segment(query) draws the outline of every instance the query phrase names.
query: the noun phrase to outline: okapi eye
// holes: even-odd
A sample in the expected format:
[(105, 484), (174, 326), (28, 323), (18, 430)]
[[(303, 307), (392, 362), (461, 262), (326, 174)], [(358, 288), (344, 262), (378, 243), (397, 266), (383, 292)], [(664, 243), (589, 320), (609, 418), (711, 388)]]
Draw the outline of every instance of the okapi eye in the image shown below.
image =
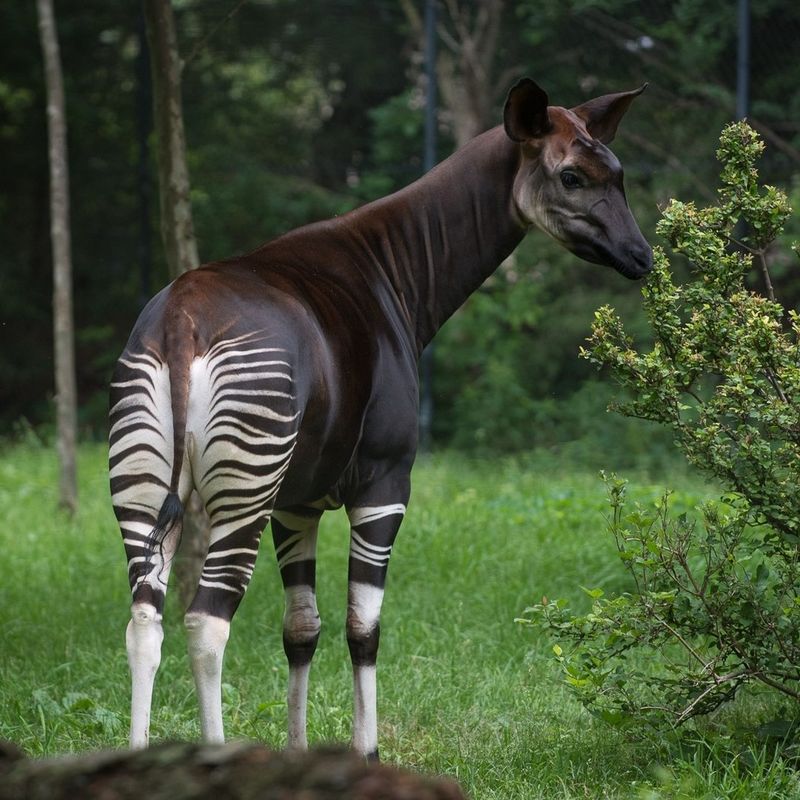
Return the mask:
[(560, 173), (561, 182), (564, 187), (568, 189), (574, 189), (579, 188), (582, 184), (580, 177), (574, 172), (567, 170)]

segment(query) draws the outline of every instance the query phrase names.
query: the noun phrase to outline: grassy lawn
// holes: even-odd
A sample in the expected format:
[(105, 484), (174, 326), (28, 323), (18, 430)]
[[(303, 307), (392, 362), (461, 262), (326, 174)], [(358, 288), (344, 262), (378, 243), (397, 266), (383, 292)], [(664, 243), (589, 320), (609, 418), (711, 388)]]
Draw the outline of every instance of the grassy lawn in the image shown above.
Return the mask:
[[(605, 492), (598, 477), (561, 468), (557, 462), (469, 461), (451, 454), (420, 461), (415, 471), (412, 501), (392, 558), (384, 611), (379, 676), (380, 749), (385, 760), (457, 778), (474, 800), (555, 798), (800, 798), (800, 784), (782, 761), (765, 758), (745, 770), (728, 751), (679, 755), (651, 737), (626, 735), (593, 720), (560, 685), (548, 640), (513, 622), (526, 605), (544, 595), (580, 601), (582, 585), (622, 591), (626, 582), (604, 527)], [(55, 457), (48, 449), (26, 446), (7, 447), (0, 455), (2, 574), (0, 582), (0, 735), (37, 755), (126, 745), (128, 717), (128, 672), (124, 644), (129, 598), (123, 549), (110, 506), (104, 447), (92, 445), (81, 449), (81, 507), (72, 521), (56, 512)], [(282, 591), (268, 536), (257, 571), (234, 623), (225, 663), (224, 710), (227, 737), (255, 738), (278, 747), (284, 742), (286, 666), (281, 645)], [(346, 589), (347, 519), (339, 512), (323, 518), (319, 549), (318, 598), (324, 629), (312, 671), (309, 716), (311, 742), (347, 741), (350, 731), (350, 671), (343, 631)], [(180, 613), (173, 594), (168, 601), (163, 659), (157, 682), (151, 731), (153, 739), (198, 738), (199, 729)], [(705, 495), (684, 478), (674, 505), (690, 508)], [(656, 498), (661, 486), (635, 482), (638, 499)]]

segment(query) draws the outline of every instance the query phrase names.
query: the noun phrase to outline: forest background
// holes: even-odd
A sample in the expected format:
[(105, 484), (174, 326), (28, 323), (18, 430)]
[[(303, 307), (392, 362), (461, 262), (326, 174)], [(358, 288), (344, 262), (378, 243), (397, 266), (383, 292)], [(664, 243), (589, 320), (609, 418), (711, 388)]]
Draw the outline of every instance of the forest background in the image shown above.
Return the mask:
[[(408, 184), (422, 174), (425, 83), (421, 2), (410, 0), (246, 0), (175, 0), (195, 228), (202, 262), (244, 252), (303, 223), (337, 214)], [(437, 80), (439, 88), (438, 159), (480, 131), (498, 124), (506, 91), (519, 76), (530, 75), (548, 91), (552, 103), (570, 107), (596, 95), (649, 83), (612, 146), (625, 167), (628, 200), (646, 236), (654, 243), (659, 210), (671, 197), (708, 203), (715, 195), (717, 165), (712, 157), (721, 127), (735, 117), (737, 4), (723, 0), (569, 0), (560, 3), (443, 0), (439, 5)], [(669, 434), (643, 430), (640, 423), (603, 413), (614, 388), (577, 355), (598, 305), (612, 303), (632, 331), (646, 337), (638, 287), (605, 268), (584, 264), (535, 232), (439, 334), (433, 356), (434, 444), (474, 451), (577, 450), (586, 465), (622, 467), (670, 458)], [(149, 66), (139, 4), (71, 0), (56, 7), (65, 81), (71, 184), (74, 290), (80, 426), (83, 438), (104, 437), (110, 369), (145, 301), (169, 280), (159, 235)], [(49, 229), (45, 95), (34, 3), (3, 3), (0, 14), (0, 433), (30, 431), (47, 440), (53, 419), (52, 289)], [(760, 166), (763, 179), (786, 189), (798, 209), (800, 199), (800, 5), (782, 0), (751, 2), (750, 121), (766, 140), (767, 154)], [(787, 308), (800, 304), (800, 275), (777, 256), (771, 264), (773, 282)], [(800, 236), (796, 215), (785, 233), (788, 240)]]

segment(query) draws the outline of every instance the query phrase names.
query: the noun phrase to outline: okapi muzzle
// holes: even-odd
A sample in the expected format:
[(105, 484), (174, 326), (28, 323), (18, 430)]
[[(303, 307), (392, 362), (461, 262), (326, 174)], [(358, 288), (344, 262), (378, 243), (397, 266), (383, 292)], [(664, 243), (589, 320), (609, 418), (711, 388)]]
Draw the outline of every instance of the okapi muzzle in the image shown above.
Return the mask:
[(641, 233), (628, 207), (623, 185), (623, 170), (618, 160), (607, 146), (614, 138), (619, 122), (632, 101), (647, 85), (630, 92), (604, 95), (572, 109), (549, 107), (546, 93), (530, 79), (523, 79), (510, 91), (505, 108), (504, 121), (507, 135), (521, 144), (522, 162), (514, 190), (514, 196), (519, 215), (529, 224), (533, 224), (552, 236), (564, 247), (586, 261), (613, 267), (627, 278), (640, 279), (652, 269), (652, 249)]
[(418, 434), (418, 357), (439, 328), (510, 254), (531, 227), (539, 227), (581, 258), (610, 266), (632, 279), (648, 273), (653, 255), (627, 208), (619, 163), (606, 146), (637, 91), (601, 97), (570, 110), (549, 106), (545, 92), (527, 78), (510, 90), (502, 124), (480, 135), (411, 186), (342, 216), (294, 230), (248, 254), (209, 264), (181, 276), (152, 299), (141, 315), (115, 368), (111, 391), (109, 459), (112, 498), (127, 557), (132, 604), (126, 639), (132, 682), (130, 742), (138, 748), (148, 743), (153, 686), (161, 655), (165, 593), (189, 495), (196, 490), (210, 517), (211, 537), (196, 592), (184, 618), (205, 742), (224, 740), (220, 677), (231, 621), (252, 577), (263, 529), (269, 524), (284, 591), (283, 645), (289, 665), (287, 745), (305, 748), (308, 681), (321, 626), (316, 600), (316, 546), (319, 521), (324, 511), (344, 507), (350, 523), (346, 632), (353, 672), (353, 748), (369, 757), (378, 755), (377, 663), (384, 587), (392, 550), (406, 510)]

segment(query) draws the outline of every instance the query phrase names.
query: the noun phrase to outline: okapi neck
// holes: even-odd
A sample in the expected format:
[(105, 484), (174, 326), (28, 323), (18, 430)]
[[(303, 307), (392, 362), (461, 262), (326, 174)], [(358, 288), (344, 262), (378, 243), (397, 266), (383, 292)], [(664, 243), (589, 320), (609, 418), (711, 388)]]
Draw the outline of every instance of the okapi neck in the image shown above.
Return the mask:
[(513, 186), (520, 159), (520, 146), (510, 140), (499, 126), (477, 137), (410, 186), (353, 212), (348, 220), (372, 252), (373, 260), (385, 274), (405, 315), (418, 354), (447, 320), (519, 244), (526, 232), (514, 210)]

